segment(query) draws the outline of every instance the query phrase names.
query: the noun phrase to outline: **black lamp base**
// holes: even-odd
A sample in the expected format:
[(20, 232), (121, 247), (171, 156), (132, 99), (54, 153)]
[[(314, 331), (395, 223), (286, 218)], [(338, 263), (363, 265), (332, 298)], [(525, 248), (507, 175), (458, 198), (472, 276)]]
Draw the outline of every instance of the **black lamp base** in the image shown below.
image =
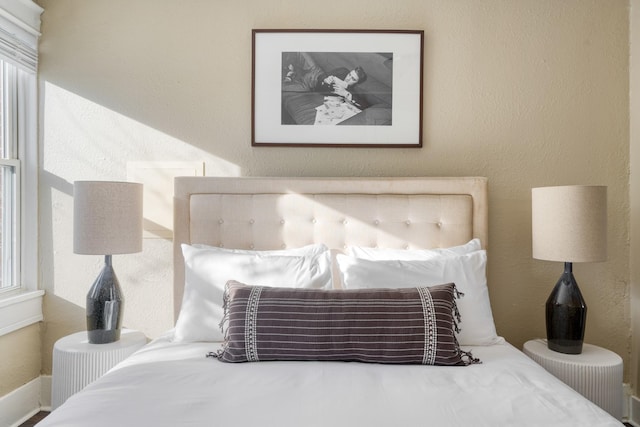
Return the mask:
[(88, 339), (91, 344), (104, 344), (114, 342), (120, 340), (121, 323), (124, 301), (118, 280), (113, 269), (111, 261), (111, 254), (105, 257), (105, 265), (90, 289), (86, 301), (86, 312)]
[(582, 351), (586, 321), (587, 307), (572, 273), (572, 263), (567, 262), (563, 273), (553, 290), (546, 303), (546, 323), (548, 348), (554, 351), (567, 354), (580, 354)]

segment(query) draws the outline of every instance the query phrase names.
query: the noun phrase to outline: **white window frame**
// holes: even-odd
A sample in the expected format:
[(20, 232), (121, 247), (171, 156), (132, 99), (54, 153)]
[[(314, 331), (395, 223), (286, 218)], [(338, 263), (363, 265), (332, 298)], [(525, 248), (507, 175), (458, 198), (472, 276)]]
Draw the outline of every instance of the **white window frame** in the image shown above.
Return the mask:
[(6, 145), (4, 158), (0, 158), (0, 166), (13, 168), (13, 175), (11, 180), (3, 179), (1, 189), (3, 196), (10, 195), (14, 196), (7, 199), (3, 198), (1, 231), (2, 235), (2, 265), (0, 289), (2, 293), (21, 288), (20, 265), (21, 255), (20, 251), (21, 209), (20, 203), (21, 181), (22, 176), (21, 167), (21, 157), (18, 151), (19, 144), (18, 140), (19, 132), (18, 121), (22, 114), (18, 109), (22, 103), (19, 99), (18, 79), (19, 71), (17, 67), (7, 61), (2, 60), (0, 63), (2, 79), (2, 93), (1, 102), (6, 102), (2, 109), (4, 122), (2, 139)]
[[(0, 31), (16, 40), (16, 53), (0, 51), (3, 59), (29, 72), (16, 74), (15, 96), (21, 100), (17, 104), (15, 128), (17, 147), (17, 160), (8, 160), (16, 169), (16, 190), (20, 196), (17, 201), (15, 213), (19, 226), (15, 237), (17, 244), (15, 279), (18, 287), (0, 292), (0, 336), (43, 320), (42, 307), (42, 298), (45, 292), (38, 289), (38, 242), (37, 238), (38, 222), (38, 150), (37, 117), (38, 109), (36, 68), (37, 64), (37, 47), (42, 9), (31, 0), (0, 0)], [(36, 51), (35, 57), (30, 53)]]

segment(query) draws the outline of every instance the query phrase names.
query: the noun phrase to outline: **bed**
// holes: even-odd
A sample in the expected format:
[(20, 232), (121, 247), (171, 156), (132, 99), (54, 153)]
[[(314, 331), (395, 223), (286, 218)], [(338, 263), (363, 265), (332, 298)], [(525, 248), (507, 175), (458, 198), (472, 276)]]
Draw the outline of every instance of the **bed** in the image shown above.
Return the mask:
[[(278, 426), (620, 426), (620, 422), (555, 378), (495, 333), (485, 276), (488, 229), (487, 182), (485, 178), (231, 178), (193, 177), (176, 179), (174, 205), (174, 282), (176, 327), (147, 345), (52, 412), (39, 426)], [(432, 356), (398, 361), (397, 353), (408, 341), (395, 339), (404, 331), (376, 337), (375, 343), (360, 341), (356, 352), (341, 340), (327, 352), (316, 343), (289, 340), (273, 354), (265, 350), (265, 342), (283, 330), (263, 322), (263, 302), (280, 303), (278, 312), (304, 323), (305, 315), (284, 309), (290, 302), (310, 304), (310, 312), (323, 314), (322, 321), (341, 322), (347, 318), (353, 322), (343, 328), (386, 328), (400, 315), (386, 310), (400, 299), (402, 303), (422, 305), (424, 322), (420, 347)], [(355, 301), (365, 301), (379, 308), (366, 307), (367, 322), (342, 309)], [(211, 283), (228, 279), (232, 282), (212, 290)], [(402, 309), (401, 315), (413, 318), (413, 309)], [(243, 320), (241, 332), (234, 332), (237, 319)], [(323, 310), (328, 303), (338, 316)], [(314, 335), (313, 322), (304, 331)], [(242, 360), (225, 361), (228, 355)], [(236, 344), (244, 350), (233, 354)]]

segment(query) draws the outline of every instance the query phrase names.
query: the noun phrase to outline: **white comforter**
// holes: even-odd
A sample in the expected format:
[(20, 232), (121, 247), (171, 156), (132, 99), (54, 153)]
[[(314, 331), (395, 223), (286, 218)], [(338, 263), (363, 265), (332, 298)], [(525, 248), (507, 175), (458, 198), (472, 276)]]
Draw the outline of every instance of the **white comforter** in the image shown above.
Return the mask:
[(408, 426), (538, 426), (621, 426), (619, 422), (548, 373), (519, 351), (507, 343), (484, 347), (472, 347), (473, 352), (484, 364), (463, 367), (404, 366), (331, 362), (262, 362), (231, 364), (205, 357), (206, 353), (217, 349), (219, 345), (209, 343), (185, 344), (173, 343), (166, 337), (154, 341), (74, 396), (40, 423), (38, 427), (189, 426), (263, 426), (294, 427), (331, 426), (401, 427)]

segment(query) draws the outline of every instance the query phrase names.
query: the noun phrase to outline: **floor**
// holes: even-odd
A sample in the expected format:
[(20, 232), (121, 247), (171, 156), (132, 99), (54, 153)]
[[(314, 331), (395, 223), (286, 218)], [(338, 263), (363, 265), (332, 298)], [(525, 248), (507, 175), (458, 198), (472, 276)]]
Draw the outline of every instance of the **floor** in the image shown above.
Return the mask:
[(31, 427), (35, 426), (35, 425), (49, 414), (49, 412), (41, 411), (19, 426), (20, 427)]

